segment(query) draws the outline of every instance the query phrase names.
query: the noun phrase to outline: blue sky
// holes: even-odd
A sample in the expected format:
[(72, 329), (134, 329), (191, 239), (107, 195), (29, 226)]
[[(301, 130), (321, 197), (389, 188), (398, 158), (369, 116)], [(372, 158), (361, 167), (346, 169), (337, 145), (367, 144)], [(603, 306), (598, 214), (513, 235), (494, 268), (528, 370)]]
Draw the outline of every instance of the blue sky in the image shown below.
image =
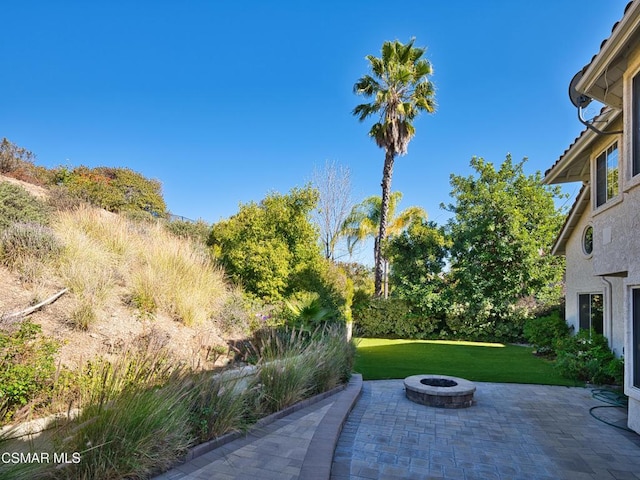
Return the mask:
[(165, 1), (52, 1), (4, 0), (0, 47), (3, 73), (0, 77), (0, 135), (34, 152), (40, 165), (126, 166), (161, 181), (169, 209), (176, 214), (213, 223), (236, 212), (239, 204), (262, 199), (270, 191), (286, 192), (309, 181), (315, 166), (331, 159), (351, 168), (354, 201), (379, 193), (384, 154), (367, 135), (370, 124), (361, 124), (350, 113), (359, 100), (352, 92), (353, 83), (367, 71), (366, 54), (378, 54), (384, 40), (416, 38), (416, 45), (428, 47), (427, 58), (433, 63), (438, 107), (436, 114), (421, 117), (416, 123), (416, 135), (406, 156), (396, 160), (392, 189), (404, 192), (401, 208), (416, 204), (426, 209), (431, 219), (443, 224), (449, 216), (438, 205), (448, 201), (450, 173), (470, 174), (469, 160), (475, 155), (500, 164), (509, 151), (516, 160), (528, 157), (527, 171), (546, 170), (582, 130), (566, 92), (571, 79), (594, 55), (621, 15), (628, 0), (455, 1), (406, 1), (399, 4), (379, 1)]

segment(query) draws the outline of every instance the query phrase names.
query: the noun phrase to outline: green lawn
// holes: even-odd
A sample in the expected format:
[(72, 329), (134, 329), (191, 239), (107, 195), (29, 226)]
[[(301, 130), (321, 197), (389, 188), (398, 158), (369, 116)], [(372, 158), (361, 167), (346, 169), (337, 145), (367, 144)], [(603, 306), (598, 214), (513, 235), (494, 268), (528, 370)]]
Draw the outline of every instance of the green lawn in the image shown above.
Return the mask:
[(507, 344), (429, 340), (397, 340), (364, 338), (357, 340), (357, 352), (354, 370), (363, 375), (364, 380), (391, 379), (400, 379), (417, 374), (439, 374), (455, 376), (474, 381), (577, 386), (584, 384), (560, 377), (549, 361), (532, 355), (532, 348)]

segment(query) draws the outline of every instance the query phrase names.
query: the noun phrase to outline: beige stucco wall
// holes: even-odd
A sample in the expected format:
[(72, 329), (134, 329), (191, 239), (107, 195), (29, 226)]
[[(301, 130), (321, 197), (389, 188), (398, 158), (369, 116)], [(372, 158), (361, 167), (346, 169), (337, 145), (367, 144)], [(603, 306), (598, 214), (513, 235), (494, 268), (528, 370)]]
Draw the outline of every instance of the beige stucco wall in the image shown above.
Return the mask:
[(624, 296), (624, 283), (622, 278), (612, 277), (599, 277), (594, 274), (593, 263), (593, 255), (586, 255), (583, 250), (583, 234), (588, 225), (593, 225), (593, 221), (591, 209), (587, 209), (582, 215), (566, 244), (566, 308), (565, 312), (567, 322), (577, 333), (579, 326), (579, 310), (578, 295), (589, 293), (600, 293), (604, 295), (604, 334), (609, 339), (610, 345), (617, 357), (623, 355), (625, 340), (624, 335), (625, 331), (624, 320), (625, 311)]

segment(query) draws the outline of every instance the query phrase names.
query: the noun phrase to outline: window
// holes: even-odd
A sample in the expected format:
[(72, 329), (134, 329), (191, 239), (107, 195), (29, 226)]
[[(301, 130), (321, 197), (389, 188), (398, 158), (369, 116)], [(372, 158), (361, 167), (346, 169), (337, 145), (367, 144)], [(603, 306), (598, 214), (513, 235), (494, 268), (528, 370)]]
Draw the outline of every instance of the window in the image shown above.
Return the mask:
[(632, 89), (632, 150), (633, 148), (632, 157), (632, 176), (640, 174), (640, 73), (633, 78)]
[(603, 294), (579, 294), (579, 329), (592, 329), (599, 334), (603, 334)]
[(618, 195), (618, 149), (617, 142), (616, 142), (599, 155), (596, 159), (596, 207), (600, 206)]
[(593, 251), (593, 228), (590, 224), (584, 231), (583, 236), (583, 250), (586, 255), (591, 255)]

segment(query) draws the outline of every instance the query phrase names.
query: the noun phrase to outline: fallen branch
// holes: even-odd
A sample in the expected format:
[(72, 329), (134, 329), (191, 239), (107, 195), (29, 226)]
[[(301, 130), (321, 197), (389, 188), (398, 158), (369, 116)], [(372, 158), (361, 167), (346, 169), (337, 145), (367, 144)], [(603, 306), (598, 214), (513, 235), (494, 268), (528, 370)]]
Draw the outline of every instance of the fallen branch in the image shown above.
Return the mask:
[(4, 315), (1, 318), (3, 321), (27, 316), (42, 308), (47, 305), (51, 304), (68, 291), (68, 288), (64, 288), (64, 289), (60, 291), (52, 296), (37, 304), (24, 310)]

